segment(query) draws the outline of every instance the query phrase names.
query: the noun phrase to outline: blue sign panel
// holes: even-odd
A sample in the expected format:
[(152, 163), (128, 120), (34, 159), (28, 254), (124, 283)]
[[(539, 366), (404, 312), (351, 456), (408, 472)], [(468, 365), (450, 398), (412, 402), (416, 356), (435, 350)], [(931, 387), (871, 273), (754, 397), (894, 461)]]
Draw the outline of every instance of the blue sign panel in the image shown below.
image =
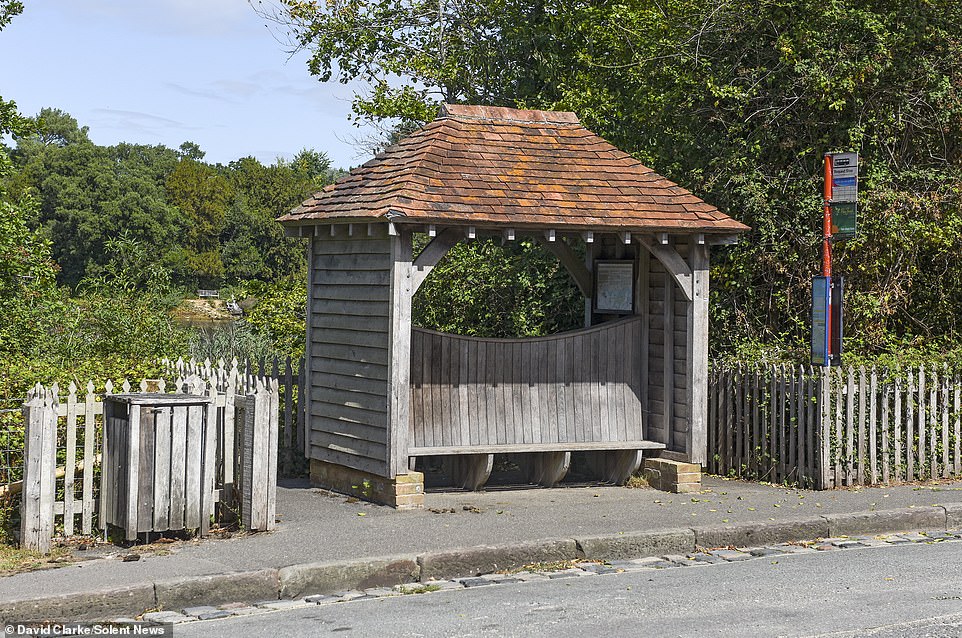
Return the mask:
[(813, 365), (825, 367), (831, 364), (829, 341), (830, 336), (828, 323), (830, 315), (831, 301), (831, 277), (818, 276), (812, 279), (812, 339), (811, 352)]

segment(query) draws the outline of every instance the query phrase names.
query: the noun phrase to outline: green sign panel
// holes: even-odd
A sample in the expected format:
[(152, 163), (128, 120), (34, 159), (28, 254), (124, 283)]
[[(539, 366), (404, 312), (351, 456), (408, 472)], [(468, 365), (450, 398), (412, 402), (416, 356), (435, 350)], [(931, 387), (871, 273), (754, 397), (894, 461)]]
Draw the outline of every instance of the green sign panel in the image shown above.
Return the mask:
[(836, 202), (831, 204), (832, 214), (832, 236), (839, 238), (846, 238), (855, 237), (857, 230), (857, 205), (855, 202), (843, 203)]

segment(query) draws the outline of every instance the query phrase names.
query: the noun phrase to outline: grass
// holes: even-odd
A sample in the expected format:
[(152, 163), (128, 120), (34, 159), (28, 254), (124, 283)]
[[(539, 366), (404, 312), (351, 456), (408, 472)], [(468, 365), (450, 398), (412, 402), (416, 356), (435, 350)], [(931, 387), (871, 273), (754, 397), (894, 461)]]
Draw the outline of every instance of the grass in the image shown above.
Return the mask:
[(438, 585), (428, 584), (424, 584), (420, 585), (404, 586), (399, 588), (400, 593), (405, 594), (423, 594), (438, 591), (442, 588)]
[(642, 475), (638, 474), (633, 474), (628, 480), (625, 487), (630, 488), (646, 488), (650, 487), (648, 480)]
[(17, 548), (6, 545), (0, 545), (0, 575), (7, 575), (36, 570), (63, 566), (73, 561), (67, 548), (58, 547), (53, 548), (48, 556), (35, 551)]

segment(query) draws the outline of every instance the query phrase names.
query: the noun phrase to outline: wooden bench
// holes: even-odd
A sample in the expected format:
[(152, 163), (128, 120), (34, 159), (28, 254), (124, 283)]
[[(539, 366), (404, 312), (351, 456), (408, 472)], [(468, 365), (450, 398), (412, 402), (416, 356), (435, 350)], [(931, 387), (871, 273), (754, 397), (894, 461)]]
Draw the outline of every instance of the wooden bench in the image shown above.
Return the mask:
[(450, 456), (452, 475), (457, 486), (474, 492), (484, 486), (492, 473), (494, 454), (530, 454), (533, 462), (525, 469), (529, 483), (551, 487), (562, 481), (570, 469), (571, 452), (585, 452), (588, 463), (594, 473), (600, 480), (621, 485), (641, 466), (644, 451), (664, 450), (666, 446), (657, 442), (642, 440), (628, 441), (546, 443), (530, 444), (491, 444), (471, 446), (450, 446), (418, 447), (409, 449), (408, 453), (413, 463), (414, 458), (426, 456)]

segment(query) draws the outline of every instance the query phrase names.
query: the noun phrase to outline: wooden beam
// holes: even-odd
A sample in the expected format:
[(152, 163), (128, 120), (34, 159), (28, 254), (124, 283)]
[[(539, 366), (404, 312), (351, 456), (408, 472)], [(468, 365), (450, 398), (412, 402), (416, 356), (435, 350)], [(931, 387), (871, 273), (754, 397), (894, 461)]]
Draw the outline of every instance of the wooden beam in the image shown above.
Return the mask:
[(672, 246), (657, 243), (648, 237), (639, 237), (639, 241), (657, 258), (676, 282), (684, 295), (687, 301), (692, 301), (693, 297), (692, 286), (692, 270), (686, 262)]
[(413, 262), (412, 281), (412, 295), (416, 292), (435, 266), (463, 236), (463, 231), (458, 228), (446, 228), (432, 239)]
[(693, 297), (687, 307), (687, 349), (689, 360), (687, 371), (687, 393), (689, 416), (689, 426), (687, 434), (686, 449), (689, 458), (692, 463), (706, 464), (708, 457), (708, 339), (709, 266), (709, 246), (691, 243), (689, 259), (693, 276)]
[(411, 443), (410, 401), (411, 327), (411, 303), (413, 295), (412, 240), (411, 233), (406, 231), (391, 239), (391, 321), (388, 341), (390, 349), (388, 369), (387, 434), (387, 479), (408, 472), (408, 449)]
[(736, 244), (739, 240), (739, 235), (732, 234), (730, 235), (718, 235), (708, 236), (706, 239), (706, 243), (710, 245), (729, 245)]
[(541, 243), (558, 258), (561, 263), (572, 277), (582, 294), (585, 298), (590, 299), (592, 294), (592, 278), (591, 274), (579, 258), (565, 241), (562, 239), (559, 241), (550, 242), (542, 240)]

